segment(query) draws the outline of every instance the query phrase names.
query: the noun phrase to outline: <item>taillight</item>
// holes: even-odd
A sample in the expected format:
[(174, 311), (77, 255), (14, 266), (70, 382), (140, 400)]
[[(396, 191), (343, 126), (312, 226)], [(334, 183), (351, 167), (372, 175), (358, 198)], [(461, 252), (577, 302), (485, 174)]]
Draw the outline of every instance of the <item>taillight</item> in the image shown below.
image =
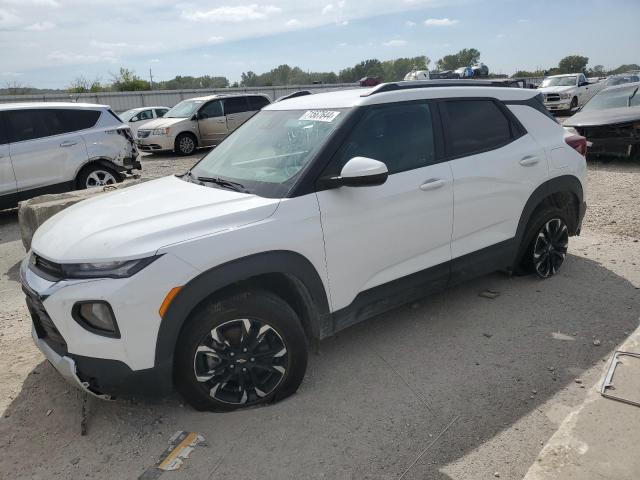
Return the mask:
[(584, 156), (586, 156), (587, 150), (587, 139), (580, 135), (570, 135), (565, 137), (565, 142), (579, 153)]

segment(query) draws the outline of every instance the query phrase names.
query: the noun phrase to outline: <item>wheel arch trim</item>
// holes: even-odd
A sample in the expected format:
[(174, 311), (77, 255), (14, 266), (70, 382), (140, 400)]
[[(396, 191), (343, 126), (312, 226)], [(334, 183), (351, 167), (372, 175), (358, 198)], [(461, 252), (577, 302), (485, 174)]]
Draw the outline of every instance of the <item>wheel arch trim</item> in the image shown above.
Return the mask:
[(278, 250), (254, 254), (228, 262), (201, 273), (181, 288), (172, 301), (161, 320), (156, 342), (155, 367), (165, 375), (171, 375), (176, 344), (182, 328), (191, 312), (206, 299), (223, 289), (258, 276), (269, 274), (283, 274), (296, 280), (292, 283), (304, 291), (299, 292), (302, 300), (312, 304), (305, 309), (313, 314), (310, 325), (313, 336), (322, 336), (322, 322), (331, 322), (327, 293), (320, 276), (311, 262), (301, 254), (292, 251)]

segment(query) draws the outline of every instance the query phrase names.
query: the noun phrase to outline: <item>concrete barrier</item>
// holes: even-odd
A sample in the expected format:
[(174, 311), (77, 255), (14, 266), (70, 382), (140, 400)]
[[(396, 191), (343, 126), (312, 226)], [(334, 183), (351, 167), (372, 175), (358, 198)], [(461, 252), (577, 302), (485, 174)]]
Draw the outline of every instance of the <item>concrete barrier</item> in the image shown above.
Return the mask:
[(30, 249), (33, 236), (38, 227), (55, 214), (83, 200), (97, 196), (106, 192), (127, 187), (150, 180), (150, 178), (132, 178), (112, 186), (100, 187), (57, 194), (51, 194), (35, 197), (19, 203), (18, 212), (18, 219), (22, 243), (27, 251)]

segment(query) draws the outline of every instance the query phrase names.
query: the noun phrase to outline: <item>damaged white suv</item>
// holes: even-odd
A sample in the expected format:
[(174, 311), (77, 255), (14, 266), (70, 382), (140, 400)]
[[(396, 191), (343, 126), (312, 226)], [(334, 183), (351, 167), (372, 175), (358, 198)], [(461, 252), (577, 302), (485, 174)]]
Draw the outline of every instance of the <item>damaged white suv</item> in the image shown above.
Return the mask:
[(543, 279), (556, 273), (565, 259), (570, 235), (578, 235), (585, 210), (585, 138), (577, 136), (566, 137), (563, 128), (550, 117), (535, 90), (501, 87), (484, 81), (425, 81), (384, 84), (372, 88), (308, 95), (271, 104), (245, 123), (185, 174), (163, 178), (81, 202), (49, 219), (35, 234), (29, 254), (21, 265), (21, 277), (33, 321), (33, 340), (66, 379), (98, 396), (133, 394), (158, 396), (176, 387), (195, 408), (222, 411), (278, 400), (296, 391), (306, 371), (308, 345), (367, 318), (469, 278), (497, 270), (534, 272)]

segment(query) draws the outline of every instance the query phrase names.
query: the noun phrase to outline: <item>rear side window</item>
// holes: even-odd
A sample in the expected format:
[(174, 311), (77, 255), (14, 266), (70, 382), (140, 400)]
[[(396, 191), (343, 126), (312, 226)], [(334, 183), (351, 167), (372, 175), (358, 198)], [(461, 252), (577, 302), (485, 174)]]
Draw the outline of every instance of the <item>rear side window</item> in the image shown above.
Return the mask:
[(381, 161), (386, 164), (389, 174), (397, 173), (427, 166), (435, 162), (434, 132), (429, 104), (422, 103), (392, 104), (370, 107), (353, 131), (340, 148), (331, 166), (331, 174), (338, 174), (347, 161), (356, 156), (362, 156)]
[(155, 112), (157, 117), (159, 118), (164, 116), (168, 111), (168, 109), (156, 109)]
[(247, 101), (247, 97), (242, 96), (240, 97), (232, 97), (224, 99), (224, 109), (225, 115), (229, 115), (249, 111), (250, 109)]
[(471, 99), (467, 100), (452, 100), (441, 103), (446, 120), (446, 126), (445, 130), (447, 142), (447, 152), (449, 156), (457, 157), (475, 154), (499, 148), (511, 142), (514, 137), (510, 120), (493, 100)]
[(250, 106), (250, 110), (255, 111), (262, 109), (266, 105), (270, 104), (270, 101), (266, 98), (262, 96), (250, 96), (249, 98), (248, 96)]
[(16, 142), (25, 141), (57, 135), (85, 129), (95, 125), (100, 115), (99, 111), (88, 110), (40, 109), (27, 109), (6, 112), (10, 142)]

